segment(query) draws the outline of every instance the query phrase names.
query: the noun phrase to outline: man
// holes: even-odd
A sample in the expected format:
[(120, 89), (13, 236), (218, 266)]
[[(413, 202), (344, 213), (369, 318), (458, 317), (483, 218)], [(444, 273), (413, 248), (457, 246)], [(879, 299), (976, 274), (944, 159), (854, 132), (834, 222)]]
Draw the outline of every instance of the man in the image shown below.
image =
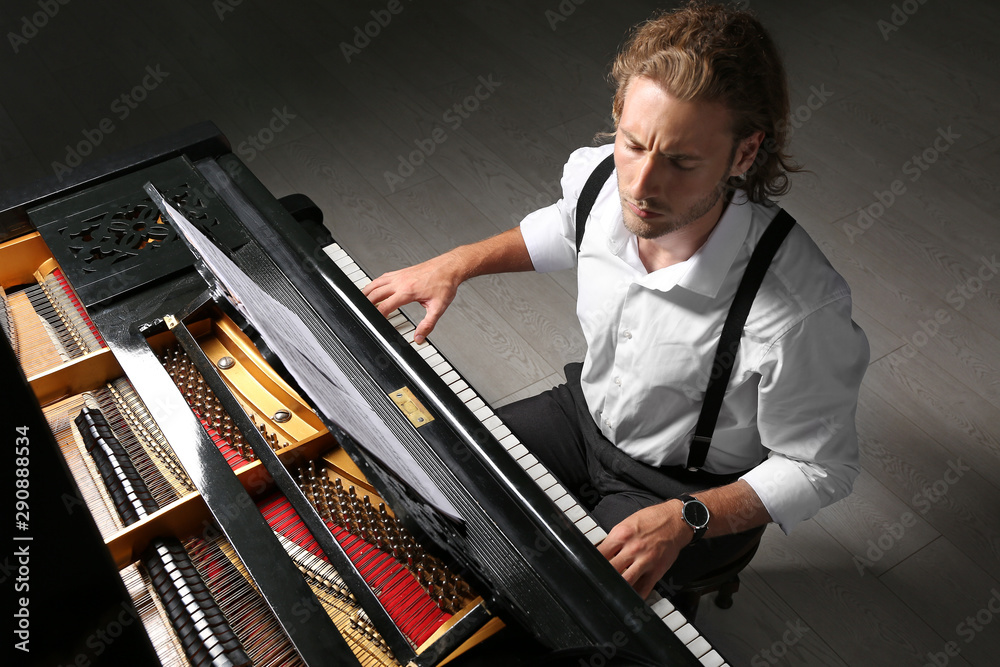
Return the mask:
[[(567, 384), (500, 410), (503, 418), (530, 450), (555, 473), (610, 533), (598, 548), (642, 597), (663, 577), (675, 587), (727, 563), (772, 520), (785, 531), (849, 493), (859, 469), (854, 417), (858, 388), (868, 362), (868, 341), (851, 319), (850, 289), (800, 227), (792, 228), (768, 267), (749, 314), (704, 466), (692, 472), (686, 464), (722, 327), (752, 253), (778, 208), (766, 198), (787, 192), (786, 125), (789, 107), (783, 66), (769, 35), (751, 15), (731, 8), (693, 4), (641, 25), (615, 62), (614, 145), (574, 151), (562, 178), (563, 200), (526, 217), (517, 228), (403, 270), (385, 274), (365, 288), (366, 295), (384, 314), (415, 300), (427, 309), (414, 337), (422, 342), (453, 299), (460, 283), (474, 276), (505, 271), (556, 270), (578, 264), (578, 315), (589, 347), (583, 365), (567, 365)], [(592, 207), (579, 253), (576, 247), (576, 207), (585, 183), (597, 165), (613, 151), (615, 176), (603, 184)]]

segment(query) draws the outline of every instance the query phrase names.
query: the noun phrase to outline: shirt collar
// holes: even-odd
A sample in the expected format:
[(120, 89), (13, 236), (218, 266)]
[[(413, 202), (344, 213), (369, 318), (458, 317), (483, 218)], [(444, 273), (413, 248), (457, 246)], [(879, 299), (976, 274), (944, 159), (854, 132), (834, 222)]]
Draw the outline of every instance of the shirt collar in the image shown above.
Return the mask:
[[(752, 212), (745, 193), (741, 190), (734, 193), (733, 198), (706, 241), (688, 260), (654, 272), (639, 280), (644, 286), (662, 291), (668, 291), (676, 285), (709, 298), (715, 298), (745, 241), (749, 230)], [(622, 225), (619, 230), (631, 238), (631, 246), (635, 246), (635, 238)], [(624, 239), (620, 237), (615, 239), (620, 250)]]
[(684, 276), (678, 280), (678, 285), (709, 298), (716, 297), (737, 256), (744, 244), (750, 227), (752, 208), (749, 204), (745, 192), (741, 190), (734, 193), (732, 200), (705, 243), (688, 261), (692, 265)]

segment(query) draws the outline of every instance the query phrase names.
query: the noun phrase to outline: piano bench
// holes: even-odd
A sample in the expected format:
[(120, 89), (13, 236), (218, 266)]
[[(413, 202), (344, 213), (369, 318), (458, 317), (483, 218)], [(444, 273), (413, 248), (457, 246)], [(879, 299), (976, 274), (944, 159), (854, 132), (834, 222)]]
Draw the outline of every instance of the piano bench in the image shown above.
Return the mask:
[(733, 594), (739, 590), (740, 583), (739, 574), (752, 560), (759, 546), (765, 527), (761, 527), (754, 538), (729, 563), (690, 582), (671, 598), (672, 603), (690, 622), (694, 622), (701, 596), (716, 592), (715, 605), (722, 609), (729, 609), (733, 603)]

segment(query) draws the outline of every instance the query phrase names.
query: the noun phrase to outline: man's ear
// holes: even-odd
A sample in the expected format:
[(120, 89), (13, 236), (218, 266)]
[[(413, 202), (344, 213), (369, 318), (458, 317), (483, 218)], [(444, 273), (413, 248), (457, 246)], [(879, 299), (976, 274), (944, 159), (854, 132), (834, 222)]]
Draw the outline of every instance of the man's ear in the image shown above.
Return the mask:
[(758, 131), (740, 141), (734, 157), (734, 162), (730, 171), (730, 176), (738, 177), (744, 175), (754, 163), (758, 152), (765, 136), (764, 131)]

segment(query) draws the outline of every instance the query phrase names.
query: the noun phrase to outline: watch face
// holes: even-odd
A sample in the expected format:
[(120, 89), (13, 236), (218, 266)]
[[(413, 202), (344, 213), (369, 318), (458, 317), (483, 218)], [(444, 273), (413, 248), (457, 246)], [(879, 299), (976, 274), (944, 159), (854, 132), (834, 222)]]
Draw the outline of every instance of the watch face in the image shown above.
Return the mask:
[(683, 515), (686, 521), (691, 525), (695, 527), (702, 527), (708, 524), (709, 514), (707, 507), (699, 501), (695, 500), (684, 503), (683, 510)]

